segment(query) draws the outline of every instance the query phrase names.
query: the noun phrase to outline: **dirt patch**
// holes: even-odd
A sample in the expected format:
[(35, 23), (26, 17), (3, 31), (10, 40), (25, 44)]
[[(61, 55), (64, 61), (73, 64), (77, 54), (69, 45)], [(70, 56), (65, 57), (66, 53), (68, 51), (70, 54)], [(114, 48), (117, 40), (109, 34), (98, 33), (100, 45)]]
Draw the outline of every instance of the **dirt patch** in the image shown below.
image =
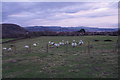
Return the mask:
[(111, 42), (113, 41), (109, 39), (105, 39), (107, 40), (104, 40), (104, 42)]
[(95, 40), (93, 41), (98, 42), (100, 40)]

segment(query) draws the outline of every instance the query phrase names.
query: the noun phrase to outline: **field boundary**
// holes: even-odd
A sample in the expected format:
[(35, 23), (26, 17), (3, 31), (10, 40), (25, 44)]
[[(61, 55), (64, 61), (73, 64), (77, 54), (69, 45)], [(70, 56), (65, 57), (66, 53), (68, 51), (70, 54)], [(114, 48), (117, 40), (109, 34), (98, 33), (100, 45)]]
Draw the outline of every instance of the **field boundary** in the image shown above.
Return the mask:
[(24, 37), (22, 38), (18, 38), (11, 40), (5, 41), (1, 43), (0, 44), (9, 43), (9, 42), (13, 42), (19, 40), (26, 39), (28, 39)]

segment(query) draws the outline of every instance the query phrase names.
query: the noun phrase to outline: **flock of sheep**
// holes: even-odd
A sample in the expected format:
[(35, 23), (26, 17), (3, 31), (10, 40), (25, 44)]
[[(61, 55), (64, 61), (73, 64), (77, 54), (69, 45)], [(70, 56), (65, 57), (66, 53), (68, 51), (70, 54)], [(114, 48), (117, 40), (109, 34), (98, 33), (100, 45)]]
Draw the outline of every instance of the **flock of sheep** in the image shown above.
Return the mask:
[[(85, 43), (81, 40), (78, 42), (77, 43), (74, 39), (71, 43), (68, 41), (61, 40), (63, 41), (56, 43), (52, 41), (49, 41), (48, 43), (48, 47), (51, 47), (49, 48), (53, 47), (57, 47), (57, 48), (64, 45), (68, 45), (68, 44), (72, 46), (72, 47), (76, 47), (77, 45), (81, 45)], [(12, 51), (12, 47), (7, 47), (9, 48), (4, 47), (3, 50)], [(31, 47), (29, 45), (25, 45), (24, 48), (29, 49)], [(38, 45), (39, 45), (39, 43), (35, 43), (33, 44), (31, 45), (35, 47)]]
[[(3, 50), (12, 51), (12, 47), (7, 47), (9, 48), (4, 47)], [(25, 45), (24, 48), (29, 49), (31, 47), (29, 45)], [(40, 43), (35, 43), (33, 44), (31, 45), (35, 47)]]
[(71, 43), (68, 41), (61, 40), (63, 41), (56, 43), (52, 41), (49, 41), (48, 43), (49, 47), (57, 47), (58, 48), (60, 46), (71, 44), (72, 47), (76, 47), (78, 45), (82, 45), (84, 43), (81, 39), (79, 42), (74, 41), (76, 40), (71, 41), (73, 42)]

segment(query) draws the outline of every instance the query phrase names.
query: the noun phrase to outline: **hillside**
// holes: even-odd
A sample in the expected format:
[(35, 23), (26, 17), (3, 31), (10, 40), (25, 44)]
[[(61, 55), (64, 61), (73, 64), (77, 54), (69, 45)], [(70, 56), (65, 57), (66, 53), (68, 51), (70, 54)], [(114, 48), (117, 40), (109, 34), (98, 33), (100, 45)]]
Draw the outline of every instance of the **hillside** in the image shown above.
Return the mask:
[[(2, 27), (2, 38), (16, 38), (25, 37), (36, 36), (51, 35), (67, 35), (69, 34), (67, 33), (59, 33), (59, 34), (56, 32), (70, 32), (79, 31), (81, 29), (85, 29), (87, 33), (88, 32), (110, 32), (117, 31), (117, 29), (115, 28), (111, 29), (113, 28), (108, 29), (110, 28), (98, 28), (86, 27), (82, 26), (78, 27), (67, 27), (53, 26), (34, 26), (26, 27), (22, 27), (16, 24), (3, 24), (1, 25)], [(72, 34), (77, 35), (76, 33), (71, 34), (71, 32), (69, 35), (74, 35)], [(29, 34), (25, 34), (28, 32), (29, 32)]]
[(107, 28), (98, 28), (86, 27), (82, 26), (78, 27), (67, 27), (53, 26), (31, 26), (29, 27), (25, 27), (26, 30), (31, 31), (53, 31), (62, 32), (66, 32), (79, 31), (80, 29), (84, 29), (89, 32), (105, 32), (103, 31), (107, 32), (108, 30), (108, 32), (117, 31), (117, 29), (115, 28), (109, 28), (111, 29)]
[(24, 35), (27, 31), (28, 30), (26, 30), (20, 26), (15, 24), (2, 24), (2, 36), (3, 38), (16, 37), (23, 37)]

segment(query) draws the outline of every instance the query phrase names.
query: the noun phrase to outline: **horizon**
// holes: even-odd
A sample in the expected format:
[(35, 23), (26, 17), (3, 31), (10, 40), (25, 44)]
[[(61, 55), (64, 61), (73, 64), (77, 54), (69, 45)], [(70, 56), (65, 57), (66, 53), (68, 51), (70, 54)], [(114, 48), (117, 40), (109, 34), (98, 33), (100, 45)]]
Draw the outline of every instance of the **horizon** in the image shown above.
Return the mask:
[[(118, 2), (82, 2), (36, 2), (2, 2), (2, 23), (10, 23), (17, 24), (23, 27), (32, 26), (55, 26), (72, 27), (83, 26), (97, 28), (118, 28), (118, 19), (117, 21), (118, 15)], [(14, 7), (12, 6), (13, 4), (14, 6)]]
[[(95, 27), (83, 26), (74, 26), (70, 27), (58, 26), (28, 26), (24, 28), (31, 27), (55, 27), (68, 28), (75, 28), (79, 27), (86, 28), (106, 28), (104, 27)], [(105, 29), (118, 29), (120, 27), (114, 27), (112, 28), (110, 27)]]
[[(119, 27), (112, 27), (114, 28), (108, 27), (110, 28), (102, 27), (95, 27), (83, 26), (73, 26), (69, 27), (59, 26), (39, 26), (36, 25), (32, 26), (27, 26), (22, 28), (33, 27), (55, 27), (68, 28), (75, 28), (80, 27), (84, 29), (85, 28), (98, 28), (101, 29), (99, 28), (104, 29), (119, 29)], [(4, 24), (13, 24), (15, 23), (1, 23)], [(18, 26), (23, 27), (21, 25)], [(18, 25), (18, 24), (14, 24), (16, 25)]]

